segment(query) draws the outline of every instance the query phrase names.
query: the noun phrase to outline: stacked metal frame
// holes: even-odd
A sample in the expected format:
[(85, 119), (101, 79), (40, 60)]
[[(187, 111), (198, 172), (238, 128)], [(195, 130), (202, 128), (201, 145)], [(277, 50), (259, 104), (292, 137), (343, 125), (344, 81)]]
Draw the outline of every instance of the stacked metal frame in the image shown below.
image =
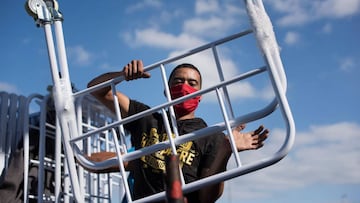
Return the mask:
[[(58, 121), (57, 129), (63, 142), (64, 154), (69, 174), (72, 193), (77, 202), (84, 202), (87, 198), (84, 192), (85, 184), (82, 180), (82, 169), (76, 166), (76, 160), (87, 168), (93, 170), (101, 170), (118, 165), (121, 177), (126, 177), (124, 162), (133, 160), (166, 148), (171, 148), (176, 155), (176, 145), (206, 136), (212, 133), (226, 131), (229, 136), (233, 152), (237, 164), (236, 168), (190, 183), (185, 183), (182, 177), (182, 188), (185, 193), (196, 190), (207, 185), (227, 180), (258, 170), (276, 163), (287, 154), (293, 145), (295, 134), (295, 125), (286, 96), (287, 82), (278, 47), (270, 19), (267, 15), (261, 0), (245, 0), (246, 8), (252, 27), (248, 30), (224, 38), (196, 48), (179, 55), (166, 59), (145, 67), (146, 72), (159, 68), (168, 101), (135, 115), (122, 119), (119, 107), (118, 100), (114, 99), (115, 118), (105, 125), (94, 128), (84, 125), (79, 113), (77, 101), (94, 91), (105, 86), (111, 86), (115, 98), (116, 91), (115, 84), (124, 79), (120, 77), (81, 91), (74, 93), (71, 88), (62, 29), (62, 16), (58, 11), (58, 4), (54, 1), (45, 1), (54, 3), (50, 6), (41, 0), (28, 0), (28, 8), (39, 26), (44, 28), (54, 86), (53, 94)], [(265, 117), (271, 114), (278, 106), (287, 129), (284, 141), (278, 151), (268, 157), (245, 165), (241, 164), (240, 158), (235, 146), (234, 138), (232, 134), (232, 128), (241, 123), (248, 123)], [(166, 77), (166, 66), (185, 57), (199, 53), (206, 50), (211, 50), (217, 65), (220, 83), (174, 100), (170, 98), (169, 89)], [(176, 123), (174, 112), (171, 106), (195, 96), (215, 92), (217, 97), (224, 121), (194, 132), (179, 136), (176, 129), (169, 128)], [(222, 78), (223, 71), (217, 51), (217, 46), (252, 33), (264, 59), (264, 65), (229, 79)], [(262, 108), (243, 115), (234, 115), (229, 98), (230, 93), (226, 90), (229, 85), (266, 72), (275, 93), (273, 100)], [(175, 133), (176, 137), (168, 136), (169, 140), (131, 152), (127, 151), (125, 140), (126, 135), (122, 125), (155, 112), (161, 112), (165, 122), (166, 130), (169, 135)], [(101, 162), (95, 162), (88, 159), (84, 143), (89, 143), (88, 138), (106, 136), (108, 132), (112, 134), (111, 139), (117, 156)], [(132, 199), (126, 178), (122, 178), (126, 198), (128, 202), (143, 202), (166, 199), (165, 191), (135, 201)], [(54, 26), (57, 45), (55, 49), (52, 32)], [(170, 110), (169, 118), (165, 111)], [(58, 55), (54, 54), (57, 50)]]

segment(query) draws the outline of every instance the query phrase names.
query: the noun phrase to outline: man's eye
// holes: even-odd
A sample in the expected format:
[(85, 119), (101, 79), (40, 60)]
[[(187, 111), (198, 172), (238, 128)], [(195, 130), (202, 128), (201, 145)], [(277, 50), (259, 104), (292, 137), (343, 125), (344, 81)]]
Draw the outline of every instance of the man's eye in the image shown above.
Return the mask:
[(194, 87), (195, 86), (197, 85), (197, 82), (190, 82), (189, 85)]

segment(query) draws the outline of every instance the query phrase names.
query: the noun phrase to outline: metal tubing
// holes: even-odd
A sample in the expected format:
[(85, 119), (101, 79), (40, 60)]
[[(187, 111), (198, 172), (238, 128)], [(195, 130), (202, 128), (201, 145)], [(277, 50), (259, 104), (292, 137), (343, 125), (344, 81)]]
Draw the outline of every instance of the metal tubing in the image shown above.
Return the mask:
[[(144, 71), (148, 72), (162, 65), (168, 64), (185, 57), (191, 55), (195, 54), (210, 48), (213, 46), (219, 45), (235, 39), (246, 35), (252, 33), (252, 30), (245, 30), (247, 31), (237, 33), (223, 38), (213, 42), (203, 45), (191, 50), (187, 51), (186, 51), (182, 54), (162, 60), (148, 66), (144, 67)], [(92, 91), (108, 86), (112, 83), (116, 83), (121, 81), (124, 80), (124, 76), (120, 76), (120, 77), (112, 79), (94, 86), (75, 93), (74, 92), (74, 97), (78, 97), (78, 96), (87, 94)]]
[[(161, 74), (163, 82), (164, 88), (164, 92), (167, 99), (167, 101), (172, 101), (168, 84), (168, 82), (165, 71), (165, 68), (163, 64), (160, 65)], [(175, 137), (177, 137), (179, 136), (177, 124), (173, 106), (168, 106), (168, 109), (172, 125), (173, 131), (173, 132), (175, 135)]]
[[(116, 78), (92, 87), (74, 94), (69, 92), (71, 85), (69, 77), (62, 29), (60, 21), (55, 21), (56, 36), (58, 40), (58, 47), (62, 76), (62, 80), (58, 77), (56, 60), (51, 33), (51, 29), (48, 23), (44, 25), (48, 47), (50, 62), (54, 84), (54, 90), (55, 100), (63, 136), (65, 151), (68, 162), (74, 195), (77, 201), (83, 201), (83, 197), (77, 193), (80, 188), (77, 179), (75, 165), (73, 159), (74, 155), (81, 161), (94, 168), (105, 167), (115, 163), (119, 165), (123, 180), (128, 201), (132, 202), (129, 189), (125, 179), (126, 175), (123, 162), (133, 160), (156, 151), (171, 147), (176, 154), (176, 145), (206, 136), (212, 133), (228, 130), (232, 149), (235, 154), (238, 167), (188, 184), (184, 184), (183, 188), (184, 192), (194, 191), (208, 184), (213, 184), (269, 166), (279, 161), (286, 155), (293, 145), (295, 133), (295, 125), (286, 96), (287, 83), (271, 23), (266, 14), (261, 0), (245, 0), (246, 7), (254, 33), (265, 61), (267, 67), (253, 70), (228, 80), (224, 81), (220, 62), (217, 55), (216, 46), (253, 32), (249, 30), (235, 34), (193, 49), (175, 57), (169, 58), (146, 67), (144, 71), (149, 71), (160, 66), (168, 102), (128, 117), (122, 120), (116, 95), (115, 84), (123, 80), (123, 77)], [(124, 137), (123, 125), (139, 118), (161, 110), (164, 120), (168, 121), (167, 114), (164, 108), (170, 108), (171, 122), (177, 132), (175, 118), (172, 106), (193, 97), (211, 92), (216, 91), (224, 118), (224, 122), (180, 136), (175, 132), (176, 138), (172, 138), (169, 122), (165, 122), (167, 134), (169, 135), (169, 140), (132, 152), (122, 155), (114, 127), (120, 126), (120, 138)], [(287, 129), (285, 141), (279, 150), (273, 155), (259, 161), (242, 166), (236, 150), (231, 128), (241, 123), (247, 123), (265, 117), (274, 111), (279, 105)], [(171, 99), (165, 75), (164, 65), (210, 48), (212, 49), (222, 82), (211, 87), (174, 100)], [(117, 121), (91, 131), (80, 136), (81, 133), (74, 123), (75, 114), (72, 102), (74, 97), (80, 97), (94, 90), (111, 85), (114, 97), (114, 104), (116, 109)], [(261, 73), (267, 70), (275, 93), (275, 98), (266, 106), (259, 110), (234, 118), (226, 87), (227, 85)], [(75, 142), (91, 136), (108, 130), (112, 130), (117, 157), (95, 164), (81, 156), (81, 152)], [(144, 198), (134, 202), (159, 200), (165, 198), (165, 191)], [(232, 119), (228, 118), (226, 106), (218, 88), (224, 89), (230, 113)], [(65, 91), (58, 88), (63, 86)], [(265, 26), (259, 24), (260, 20)], [(122, 148), (125, 142), (121, 142)]]
[[(220, 79), (220, 81), (224, 81), (225, 79), (222, 69), (220, 61), (218, 55), (217, 51), (216, 46), (212, 46), (212, 51), (215, 59), (216, 65)], [(230, 114), (230, 118), (234, 118), (234, 114), (232, 106), (230, 100), (227, 88), (227, 86), (223, 86), (222, 88), (225, 96), (225, 101), (228, 107), (229, 107), (228, 109)]]
[(224, 119), (227, 132), (228, 132), (228, 134), (227, 136), (229, 137), (232, 150), (235, 157), (235, 160), (238, 167), (239, 167), (242, 165), (240, 159), (240, 157), (236, 148), (236, 143), (235, 145), (234, 137), (232, 131), (232, 129), (229, 122), (229, 117), (228, 117), (224, 102), (219, 89), (216, 89), (216, 91), (218, 99), (221, 109)]
[[(24, 193), (24, 197), (23, 199), (24, 203), (27, 203), (28, 201), (28, 185), (29, 165), (29, 123), (29, 119), (26, 119), (24, 123), (24, 131), (23, 129), (24, 134), (23, 138), (24, 158), (24, 184), (23, 189)], [(42, 100), (43, 98), (43, 96), (38, 94), (32, 94), (27, 98), (26, 109), (28, 109), (29, 110), (25, 111), (25, 118), (28, 118), (29, 116), (29, 112), (30, 104), (34, 99), (38, 99)]]
[(161, 109), (161, 114), (164, 122), (166, 133), (168, 137), (168, 142), (169, 140), (171, 150), (173, 155), (177, 155), (176, 146), (175, 147), (174, 137), (173, 139), (171, 129), (170, 127), (168, 117), (165, 109)]
[(126, 199), (127, 197), (128, 202), (132, 202), (132, 199), (129, 186), (125, 177), (126, 177), (126, 174), (124, 166), (121, 152), (122, 152), (118, 144), (119, 142), (116, 135), (116, 132), (113, 127), (112, 130), (113, 134), (113, 138), (115, 146), (117, 157), (118, 163), (120, 170), (120, 172), (123, 178), (123, 182), (125, 189)]
[(43, 197), (44, 191), (43, 193), (44, 187), (44, 161), (45, 153), (46, 125), (46, 111), (47, 109), (45, 100), (46, 102), (48, 98), (47, 96), (43, 101), (40, 106), (41, 109), (40, 114), (39, 134), (39, 153), (38, 151), (39, 157), (39, 162), (38, 169), (39, 167), (38, 174), (38, 186), (37, 190), (38, 200), (39, 203), (43, 202)]
[[(55, 140), (55, 181), (55, 201), (56, 203), (60, 203), (61, 201), (61, 160), (61, 132), (60, 128), (56, 127)], [(56, 120), (56, 126), (60, 126), (58, 117)]]
[[(218, 84), (208, 88), (197, 91), (191, 94), (185, 96), (157, 106), (151, 108), (142, 112), (125, 118), (120, 121), (117, 121), (112, 123), (107, 126), (101, 127), (95, 130), (72, 139), (71, 142), (76, 142), (83, 139), (84, 138), (103, 131), (114, 127), (121, 124), (125, 124), (133, 121), (143, 116), (149, 115), (160, 110), (160, 109), (177, 104), (194, 97), (208, 93), (215, 90), (215, 89), (238, 81), (266, 71), (266, 67), (263, 67), (256, 69), (240, 75), (226, 81), (224, 81)], [(270, 104), (261, 110), (257, 112), (264, 111), (272, 111), (268, 113), (270, 113), (274, 110), (275, 110), (277, 104), (274, 104), (275, 100), (274, 100)], [(99, 86), (95, 85), (94, 89)]]

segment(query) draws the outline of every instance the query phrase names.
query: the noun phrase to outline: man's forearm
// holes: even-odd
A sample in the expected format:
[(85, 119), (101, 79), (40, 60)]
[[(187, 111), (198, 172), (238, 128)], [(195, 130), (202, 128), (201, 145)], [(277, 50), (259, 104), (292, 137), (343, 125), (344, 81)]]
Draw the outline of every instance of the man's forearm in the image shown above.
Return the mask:
[[(123, 75), (123, 72), (119, 71), (117, 72), (109, 72), (101, 75), (95, 78), (88, 83), (87, 87), (91, 87), (109, 80), (115, 78), (119, 77)], [(111, 89), (110, 85), (100, 89), (91, 94), (97, 97), (104, 97)]]

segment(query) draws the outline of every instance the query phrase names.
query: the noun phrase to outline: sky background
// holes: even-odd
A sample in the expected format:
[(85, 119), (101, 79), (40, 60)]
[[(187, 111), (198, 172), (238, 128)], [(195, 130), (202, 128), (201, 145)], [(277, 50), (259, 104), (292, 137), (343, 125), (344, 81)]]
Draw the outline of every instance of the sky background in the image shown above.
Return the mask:
[[(229, 202), (268, 203), (283, 202), (360, 203), (360, 93), (359, 89), (360, 83), (360, 0), (265, 0), (264, 4), (273, 23), (288, 81), (287, 97), (294, 116), (296, 127), (296, 138), (294, 146), (288, 155), (278, 163), (262, 170), (230, 180), (226, 184), (224, 194), (218, 202), (225, 203)], [(88, 81), (101, 73), (119, 70), (132, 59), (142, 59), (148, 65), (218, 39), (250, 28), (244, 7), (243, 1), (228, 0), (222, 1), (189, 0), (185, 1), (119, 1), (109, 0), (105, 1), (59, 1), (60, 8), (65, 18), (63, 26), (71, 80), (78, 89), (84, 89)], [(0, 90), (27, 96), (35, 93), (46, 94), (46, 86), (52, 83), (43, 29), (36, 27), (34, 22), (24, 9), (24, 1), (3, 0), (0, 9), (0, 34)], [(218, 48), (226, 79), (264, 64), (252, 34)], [(273, 93), (265, 74), (245, 81), (228, 88), (237, 115), (253, 111), (260, 108), (271, 100)], [(272, 155), (278, 150), (286, 133), (281, 115), (278, 111), (265, 119), (247, 125), (249, 130), (261, 123), (271, 130), (271, 136), (262, 150), (239, 153), (244, 164)], [(164, 101), (160, 77), (155, 69), (151, 79), (123, 83), (117, 86), (131, 97), (153, 106)], [(219, 81), (210, 52), (205, 52), (182, 60), (196, 65), (202, 70), (205, 88)], [(210, 124), (221, 122), (221, 116), (216, 109), (213, 95), (205, 95), (197, 113)], [(173, 64), (170, 64), (167, 68), (168, 74)], [(228, 168), (233, 167), (234, 163), (230, 161)], [(209, 108), (214, 112), (209, 114)]]

